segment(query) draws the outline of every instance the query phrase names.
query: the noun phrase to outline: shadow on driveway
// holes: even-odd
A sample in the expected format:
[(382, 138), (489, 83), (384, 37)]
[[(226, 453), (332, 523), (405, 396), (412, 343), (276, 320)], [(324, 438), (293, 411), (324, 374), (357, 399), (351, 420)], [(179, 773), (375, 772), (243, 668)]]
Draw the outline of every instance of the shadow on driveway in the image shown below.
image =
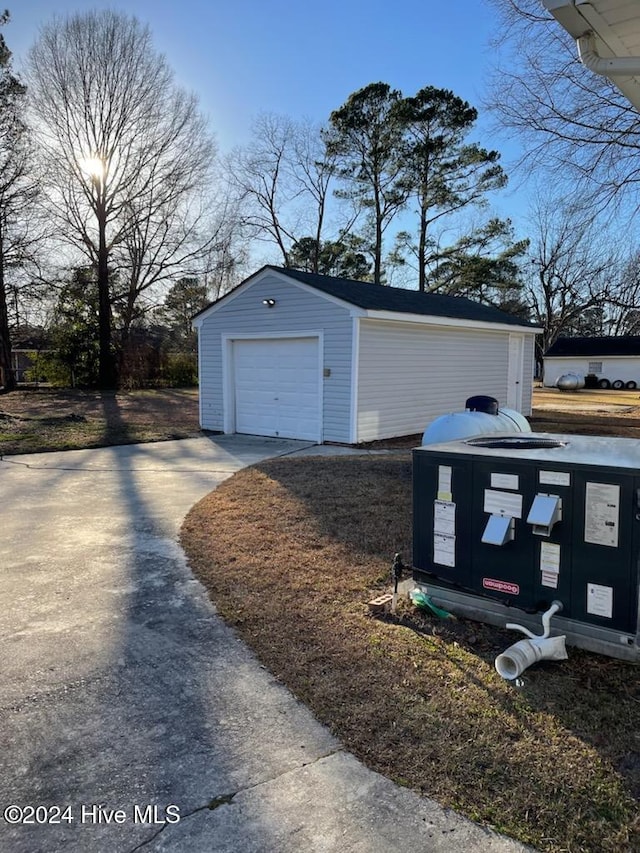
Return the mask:
[(0, 818), (0, 849), (14, 853), (158, 850), (231, 851), (292, 851), (519, 850), (523, 848), (455, 817), (365, 769), (261, 666), (216, 615), (201, 586), (192, 577), (175, 537), (189, 507), (237, 469), (270, 456), (299, 451), (306, 443), (234, 436), (15, 457), (0, 462), (3, 537), (0, 544), (0, 625), (4, 662), (0, 679), (0, 806), (46, 806), (40, 813), (21, 812), (35, 823), (15, 826)]

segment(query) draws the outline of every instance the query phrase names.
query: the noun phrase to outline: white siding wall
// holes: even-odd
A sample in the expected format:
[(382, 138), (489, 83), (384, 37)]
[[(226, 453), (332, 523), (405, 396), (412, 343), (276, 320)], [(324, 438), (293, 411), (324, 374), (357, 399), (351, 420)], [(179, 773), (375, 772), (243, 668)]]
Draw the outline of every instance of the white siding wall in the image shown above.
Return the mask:
[[(463, 410), (466, 398), (479, 393), (496, 397), (501, 405), (505, 405), (507, 388), (508, 332), (485, 332), (462, 328), (361, 320), (358, 401), (357, 441), (366, 441), (421, 432), (435, 418), (445, 413)], [(531, 363), (532, 356), (527, 345), (525, 353), (525, 363)], [(525, 378), (527, 384), (532, 376), (530, 372)]]
[[(319, 330), (324, 330), (323, 368), (331, 371), (331, 376), (323, 378), (323, 441), (349, 442), (352, 321), (348, 310), (306, 291), (292, 283), (284, 282), (276, 276), (266, 276), (234, 296), (204, 320), (200, 329), (200, 391), (201, 427), (218, 432), (224, 430), (222, 335), (251, 335), (257, 338), (266, 334)], [(276, 304), (272, 309), (262, 305), (262, 299), (275, 298)]]
[(598, 378), (605, 378), (610, 381), (621, 380), (625, 382), (633, 380), (640, 386), (640, 357), (618, 356), (591, 356), (587, 357), (548, 357), (544, 359), (544, 386), (549, 387), (554, 387), (559, 377), (567, 373), (575, 373), (583, 376), (588, 375), (590, 363), (595, 362), (602, 362), (602, 370), (597, 372)]

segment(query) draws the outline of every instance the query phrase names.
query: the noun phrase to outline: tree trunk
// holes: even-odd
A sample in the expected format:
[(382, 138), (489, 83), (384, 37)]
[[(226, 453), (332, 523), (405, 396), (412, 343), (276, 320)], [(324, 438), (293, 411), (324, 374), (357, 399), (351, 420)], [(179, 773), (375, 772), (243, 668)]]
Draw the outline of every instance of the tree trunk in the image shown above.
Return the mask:
[(382, 217), (382, 213), (380, 201), (380, 194), (378, 188), (375, 188), (375, 243), (374, 266), (374, 282), (380, 285), (382, 276), (382, 246), (383, 240)]
[(0, 216), (0, 382), (3, 386), (5, 391), (15, 390), (17, 386), (15, 373), (12, 366), (11, 353), (11, 344), (5, 286), (4, 268), (3, 224)]
[(111, 325), (111, 304), (109, 288), (108, 255), (106, 244), (106, 225), (105, 218), (99, 211), (98, 218), (99, 236), (98, 259), (98, 294), (99, 302), (98, 306), (99, 322), (99, 364), (98, 379), (100, 390), (115, 389), (117, 382), (114, 354), (112, 348)]
[(419, 232), (418, 260), (419, 274), (419, 292), (426, 292), (426, 246), (427, 224), (427, 211), (422, 208), (420, 217)]

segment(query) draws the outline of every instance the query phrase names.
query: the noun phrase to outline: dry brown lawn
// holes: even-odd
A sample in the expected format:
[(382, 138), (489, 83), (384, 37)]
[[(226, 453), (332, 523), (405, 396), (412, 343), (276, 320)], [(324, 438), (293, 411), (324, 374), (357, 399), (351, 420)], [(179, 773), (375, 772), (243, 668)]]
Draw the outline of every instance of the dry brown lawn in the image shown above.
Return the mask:
[(577, 392), (562, 392), (552, 388), (535, 388), (533, 402), (534, 409), (533, 416), (530, 420), (532, 429), (539, 432), (564, 432), (576, 434), (614, 435), (632, 438), (640, 438), (640, 391), (625, 391), (581, 390)]
[(69, 391), (23, 389), (0, 396), (0, 456), (5, 455), (56, 450), (76, 449), (191, 437), (200, 434), (198, 419), (198, 391), (190, 389), (167, 389), (126, 392)]
[[(494, 658), (517, 638), (512, 633), (462, 619), (440, 621), (403, 602), (396, 616), (372, 617), (366, 605), (371, 596), (390, 589), (390, 566), (396, 550), (411, 561), (411, 463), (408, 451), (387, 455), (273, 460), (240, 472), (193, 508), (183, 525), (182, 542), (192, 567), (222, 614), (270, 670), (300, 698), (365, 764), (410, 788), (544, 851), (579, 853), (631, 853), (640, 850), (640, 691), (638, 667), (571, 648), (568, 662), (539, 664), (527, 671), (519, 688), (501, 679), (494, 670)], [(587, 416), (595, 427), (619, 434), (608, 412)], [(569, 431), (561, 413), (555, 431)], [(544, 412), (546, 430), (553, 426), (552, 416)]]

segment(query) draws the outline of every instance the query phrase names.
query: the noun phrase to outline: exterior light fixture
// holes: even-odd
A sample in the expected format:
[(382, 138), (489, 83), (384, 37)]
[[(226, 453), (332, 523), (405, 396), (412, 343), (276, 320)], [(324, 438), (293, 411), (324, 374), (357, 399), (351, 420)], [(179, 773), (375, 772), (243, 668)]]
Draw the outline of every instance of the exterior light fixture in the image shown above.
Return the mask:
[(274, 307), (276, 303), (276, 300), (272, 298), (269, 298), (262, 300), (262, 304), (270, 308)]

